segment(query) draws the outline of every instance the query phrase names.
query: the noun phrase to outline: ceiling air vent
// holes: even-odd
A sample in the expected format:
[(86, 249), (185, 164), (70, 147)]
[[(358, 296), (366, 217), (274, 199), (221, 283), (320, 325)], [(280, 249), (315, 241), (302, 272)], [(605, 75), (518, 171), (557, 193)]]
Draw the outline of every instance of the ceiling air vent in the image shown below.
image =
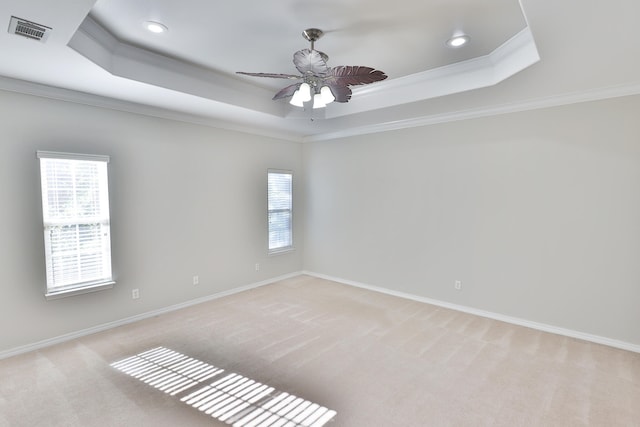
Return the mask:
[(12, 34), (20, 35), (28, 38), (40, 41), (44, 43), (47, 39), (52, 29), (52, 28), (23, 19), (12, 16), (10, 22), (8, 32)]

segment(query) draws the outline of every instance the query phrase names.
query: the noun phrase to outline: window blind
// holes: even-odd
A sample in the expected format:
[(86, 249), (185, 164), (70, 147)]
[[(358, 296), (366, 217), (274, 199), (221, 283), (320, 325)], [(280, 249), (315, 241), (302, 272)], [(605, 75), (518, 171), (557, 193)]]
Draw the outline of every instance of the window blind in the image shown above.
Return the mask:
[(269, 251), (273, 252), (286, 250), (292, 248), (293, 244), (292, 227), (292, 172), (288, 171), (280, 171), (268, 170), (268, 207), (269, 241)]
[(112, 282), (107, 164), (110, 157), (46, 152), (39, 151), (37, 154), (40, 160), (47, 288), (48, 294), (79, 289)]

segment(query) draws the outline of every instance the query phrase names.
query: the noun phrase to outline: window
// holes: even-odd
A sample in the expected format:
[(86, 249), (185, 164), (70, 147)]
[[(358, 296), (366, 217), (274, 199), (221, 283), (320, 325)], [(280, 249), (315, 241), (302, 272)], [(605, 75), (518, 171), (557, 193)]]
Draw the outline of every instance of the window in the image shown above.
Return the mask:
[(46, 295), (49, 299), (108, 288), (113, 286), (111, 262), (109, 205), (107, 166), (109, 156), (84, 155), (38, 151), (37, 156), (40, 160), (43, 217), (46, 269)]
[(292, 222), (292, 172), (286, 171), (268, 170), (268, 216), (269, 238), (269, 253), (273, 253), (285, 251), (293, 249)]

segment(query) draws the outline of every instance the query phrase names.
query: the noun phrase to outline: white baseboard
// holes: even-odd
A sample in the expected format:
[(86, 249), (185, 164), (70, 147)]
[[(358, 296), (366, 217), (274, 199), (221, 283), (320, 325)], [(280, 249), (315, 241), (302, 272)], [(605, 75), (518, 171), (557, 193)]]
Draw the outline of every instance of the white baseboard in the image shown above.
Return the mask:
[(604, 345), (633, 352), (640, 353), (640, 345), (591, 334), (581, 332), (509, 316), (465, 306), (455, 304), (379, 287), (358, 282), (309, 271), (303, 271), (303, 274), (369, 290), (433, 305), (479, 316), (555, 334), (569, 337)]
[(177, 304), (107, 323), (40, 341), (0, 352), (0, 360), (58, 344), (85, 336), (142, 320), (188, 307), (220, 298), (263, 286), (282, 280), (299, 276), (303, 272), (295, 272), (225, 291)]
[(159, 315), (263, 286), (282, 280), (298, 276), (303, 274), (398, 297), (425, 303), (525, 327), (600, 344), (633, 352), (640, 353), (640, 345), (545, 324), (460, 305), (401, 292), (310, 271), (303, 271), (284, 275), (218, 293), (155, 310), (126, 318), (29, 344), (0, 352), (0, 360), (51, 346), (92, 334)]

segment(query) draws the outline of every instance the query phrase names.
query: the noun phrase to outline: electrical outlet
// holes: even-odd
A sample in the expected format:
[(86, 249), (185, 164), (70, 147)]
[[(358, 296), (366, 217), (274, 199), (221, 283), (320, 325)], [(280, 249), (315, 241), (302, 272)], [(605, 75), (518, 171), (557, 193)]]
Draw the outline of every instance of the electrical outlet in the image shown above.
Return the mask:
[(260, 269), (260, 265), (261, 264), (257, 263), (255, 265), (255, 271), (259, 271)]
[(193, 285), (198, 285), (199, 283), (199, 277), (198, 275), (194, 275), (192, 281), (193, 279)]
[(138, 290), (137, 288), (132, 290), (132, 299), (138, 299), (139, 297), (139, 288)]
[(461, 281), (457, 280), (454, 284), (454, 288), (457, 290), (461, 290)]

